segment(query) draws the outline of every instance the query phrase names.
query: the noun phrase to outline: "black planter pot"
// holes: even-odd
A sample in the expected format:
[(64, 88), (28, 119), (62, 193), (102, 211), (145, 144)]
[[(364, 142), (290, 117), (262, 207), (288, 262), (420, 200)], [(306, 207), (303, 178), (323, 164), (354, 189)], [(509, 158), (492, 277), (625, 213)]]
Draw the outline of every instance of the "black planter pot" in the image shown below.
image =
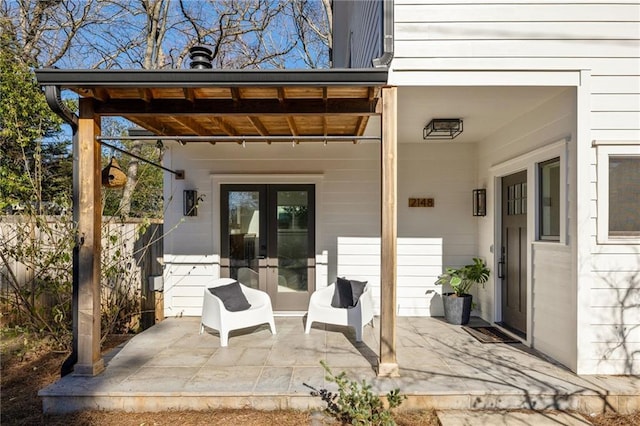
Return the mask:
[(461, 296), (456, 296), (455, 293), (443, 293), (443, 302), (445, 319), (449, 324), (463, 325), (467, 324), (469, 321), (472, 304), (472, 295), (468, 294), (465, 294)]

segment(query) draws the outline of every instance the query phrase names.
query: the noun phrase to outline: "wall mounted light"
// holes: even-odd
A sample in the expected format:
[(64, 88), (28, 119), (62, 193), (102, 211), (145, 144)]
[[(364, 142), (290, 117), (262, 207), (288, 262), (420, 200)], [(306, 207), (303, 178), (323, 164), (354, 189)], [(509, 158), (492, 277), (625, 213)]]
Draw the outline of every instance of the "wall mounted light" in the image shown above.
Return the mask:
[(197, 204), (198, 198), (196, 190), (183, 190), (183, 216), (197, 216)]
[(475, 189), (471, 192), (473, 192), (473, 216), (486, 216), (486, 189)]
[(462, 119), (456, 118), (448, 118), (446, 119), (433, 119), (423, 128), (423, 139), (427, 140), (446, 139), (453, 139), (463, 132), (463, 123)]

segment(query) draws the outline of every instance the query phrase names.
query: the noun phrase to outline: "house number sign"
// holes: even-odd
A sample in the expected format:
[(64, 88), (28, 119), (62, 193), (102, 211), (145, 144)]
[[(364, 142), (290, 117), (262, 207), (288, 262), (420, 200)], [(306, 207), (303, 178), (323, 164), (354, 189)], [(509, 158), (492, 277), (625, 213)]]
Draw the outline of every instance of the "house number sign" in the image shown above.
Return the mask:
[(410, 207), (434, 207), (434, 199), (432, 198), (409, 198), (408, 205)]

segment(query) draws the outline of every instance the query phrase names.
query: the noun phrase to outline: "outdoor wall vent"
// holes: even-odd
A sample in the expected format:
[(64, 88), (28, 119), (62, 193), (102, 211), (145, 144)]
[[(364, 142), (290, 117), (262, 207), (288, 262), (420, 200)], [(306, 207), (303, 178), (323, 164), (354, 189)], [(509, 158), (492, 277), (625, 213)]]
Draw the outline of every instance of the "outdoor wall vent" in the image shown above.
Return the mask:
[(212, 69), (212, 64), (213, 54), (212, 50), (204, 46), (192, 46), (189, 51), (191, 61), (190, 66), (191, 69)]
[(445, 118), (443, 119), (433, 119), (423, 128), (423, 139), (427, 140), (448, 139), (453, 139), (463, 132), (463, 123), (462, 119), (456, 118)]

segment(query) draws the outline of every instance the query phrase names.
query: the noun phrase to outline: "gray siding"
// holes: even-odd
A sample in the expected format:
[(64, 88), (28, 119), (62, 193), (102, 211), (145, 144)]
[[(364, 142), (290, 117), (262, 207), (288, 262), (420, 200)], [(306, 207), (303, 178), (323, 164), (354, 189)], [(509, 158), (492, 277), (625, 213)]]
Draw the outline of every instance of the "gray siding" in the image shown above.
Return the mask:
[(382, 13), (383, 9), (381, 0), (357, 1), (350, 1), (340, 0), (333, 3), (334, 26), (333, 67), (338, 68), (372, 68), (372, 60), (382, 55)]

